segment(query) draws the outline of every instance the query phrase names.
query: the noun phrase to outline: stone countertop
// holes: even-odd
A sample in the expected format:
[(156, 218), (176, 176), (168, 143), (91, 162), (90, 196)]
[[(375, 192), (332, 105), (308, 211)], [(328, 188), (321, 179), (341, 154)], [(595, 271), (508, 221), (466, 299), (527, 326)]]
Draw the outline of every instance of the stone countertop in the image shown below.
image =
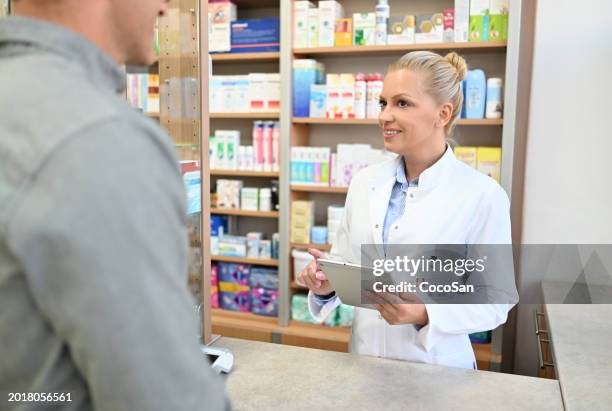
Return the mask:
[(315, 411), (328, 409), (341, 410), (371, 410), (375, 409), (396, 410), (418, 409), (429, 410), (480, 410), (484, 409), (507, 410), (537, 409), (542, 410), (562, 410), (563, 406), (558, 382), (553, 380), (408, 362), (276, 344), (226, 338), (222, 338), (213, 345), (231, 349), (235, 357), (234, 369), (227, 378), (227, 388), (234, 410), (306, 409)]
[[(564, 403), (567, 410), (609, 410), (612, 406), (612, 304), (545, 304), (546, 318), (549, 328), (556, 373), (559, 380)], [(545, 303), (548, 296), (558, 295), (568, 289), (568, 284), (549, 281), (542, 284)]]

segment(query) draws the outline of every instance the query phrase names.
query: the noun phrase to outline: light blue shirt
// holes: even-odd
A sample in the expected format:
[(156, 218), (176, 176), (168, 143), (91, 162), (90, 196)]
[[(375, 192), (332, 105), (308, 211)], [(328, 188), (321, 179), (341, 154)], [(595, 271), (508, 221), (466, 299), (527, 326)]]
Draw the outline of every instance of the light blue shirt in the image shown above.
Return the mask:
[[(408, 181), (405, 171), (405, 163), (403, 158), (396, 170), (396, 181), (393, 187), (384, 221), (383, 230), (383, 244), (385, 247), (385, 255), (386, 253), (386, 246), (388, 242), (389, 228), (404, 214), (407, 192), (409, 187), (418, 187), (418, 178)], [(316, 302), (321, 305), (322, 305), (338, 297), (336, 296), (326, 299), (314, 294)]]

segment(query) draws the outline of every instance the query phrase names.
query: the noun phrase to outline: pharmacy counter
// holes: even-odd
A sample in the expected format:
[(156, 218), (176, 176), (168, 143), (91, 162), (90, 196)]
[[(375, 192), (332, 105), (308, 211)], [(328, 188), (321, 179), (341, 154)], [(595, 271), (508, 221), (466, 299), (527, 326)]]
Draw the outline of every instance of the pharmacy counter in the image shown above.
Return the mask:
[[(610, 349), (612, 340), (612, 304), (545, 304), (545, 314), (551, 341), (554, 366), (560, 385), (564, 403), (567, 410), (609, 410), (612, 403), (612, 350)], [(555, 282), (545, 282), (542, 286), (545, 301), (562, 301), (568, 290), (573, 286), (575, 291), (577, 287), (569, 283)], [(593, 287), (588, 291), (593, 302), (612, 302), (612, 290), (608, 287)], [(577, 291), (583, 293), (584, 289)]]
[(231, 349), (235, 357), (235, 369), (227, 378), (227, 387), (234, 409), (238, 410), (303, 409), (318, 410), (329, 409), (342, 410), (403, 409), (456, 409), (460, 410), (491, 409), (499, 410), (514, 409), (563, 410), (558, 381), (483, 371), (451, 368), (298, 347), (226, 338), (221, 338), (214, 345)]

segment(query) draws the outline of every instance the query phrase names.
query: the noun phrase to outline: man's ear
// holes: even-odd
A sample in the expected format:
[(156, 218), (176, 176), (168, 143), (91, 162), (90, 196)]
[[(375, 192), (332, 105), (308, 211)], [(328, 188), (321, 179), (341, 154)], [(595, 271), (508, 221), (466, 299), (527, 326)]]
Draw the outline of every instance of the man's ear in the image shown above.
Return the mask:
[(453, 105), (449, 102), (444, 104), (440, 107), (439, 114), (438, 112), (439, 118), (437, 122), (436, 121), (436, 126), (440, 127), (444, 127), (450, 122), (453, 112)]

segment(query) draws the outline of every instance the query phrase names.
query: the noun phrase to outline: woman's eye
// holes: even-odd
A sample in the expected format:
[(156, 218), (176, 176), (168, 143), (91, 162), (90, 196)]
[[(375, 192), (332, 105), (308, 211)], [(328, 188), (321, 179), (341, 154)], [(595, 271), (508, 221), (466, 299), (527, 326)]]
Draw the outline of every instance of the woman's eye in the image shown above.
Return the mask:
[(406, 101), (402, 100), (401, 100), (399, 101), (398, 102), (398, 106), (401, 108), (405, 108), (410, 106), (410, 103)]
[(382, 108), (386, 107), (387, 103), (386, 101), (380, 100), (379, 102), (379, 106)]

